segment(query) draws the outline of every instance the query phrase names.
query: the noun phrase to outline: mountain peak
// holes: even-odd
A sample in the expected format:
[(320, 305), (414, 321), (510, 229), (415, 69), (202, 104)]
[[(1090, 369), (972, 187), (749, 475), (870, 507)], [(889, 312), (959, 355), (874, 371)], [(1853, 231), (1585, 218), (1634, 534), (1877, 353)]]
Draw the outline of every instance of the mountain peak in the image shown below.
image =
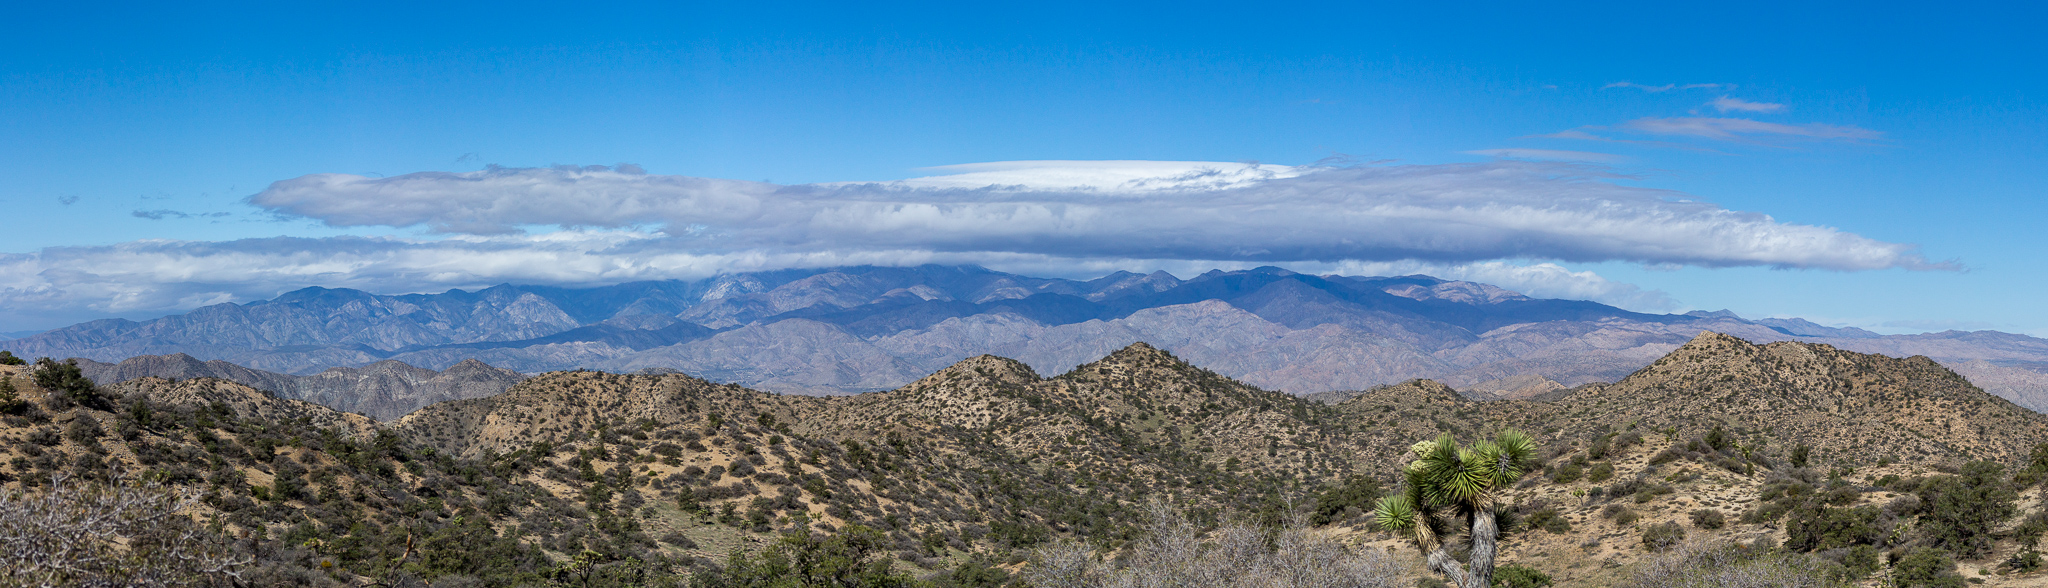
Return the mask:
[(1103, 364), (1118, 364), (1136, 367), (1159, 365), (1188, 366), (1186, 362), (1166, 351), (1142, 341), (1131, 344), (1108, 355), (1090, 365)]
[[(1032, 383), (1042, 379), (1031, 367), (1017, 360), (986, 354), (964, 359), (919, 380), (919, 384), (931, 380), (955, 380), (963, 378), (983, 379), (992, 381), (1022, 385)], [(907, 387), (918, 385), (914, 383)]]
[(1711, 351), (1730, 349), (1755, 348), (1755, 344), (1736, 336), (1714, 331), (1702, 331), (1680, 348), (1680, 350)]

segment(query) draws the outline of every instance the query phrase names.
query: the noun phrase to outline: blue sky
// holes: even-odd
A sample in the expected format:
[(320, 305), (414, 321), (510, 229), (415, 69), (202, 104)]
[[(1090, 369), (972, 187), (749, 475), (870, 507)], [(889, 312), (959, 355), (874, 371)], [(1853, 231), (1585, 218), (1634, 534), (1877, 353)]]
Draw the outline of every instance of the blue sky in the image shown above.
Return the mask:
[[(599, 282), (824, 262), (973, 262), (1044, 275), (1268, 264), (1314, 271), (1423, 271), (1658, 311), (1729, 308), (1749, 317), (1792, 316), (1889, 332), (1988, 328), (2048, 336), (2048, 263), (2037, 233), (2048, 213), (2048, 109), (2044, 109), (2042, 9), (2030, 6), (1710, 5), (1304, 5), (1258, 10), (1239, 4), (1092, 4), (714, 7), (354, 4), (320, 6), (224, 5), (162, 9), (113, 5), (24, 7), (0, 26), (0, 198), (10, 214), (0, 238), (0, 332), (49, 328), (100, 316), (148, 317), (320, 283), (399, 293), (510, 282)], [(1091, 226), (1069, 218), (989, 239), (974, 225), (874, 216), (844, 202), (951, 211), (1090, 208), (1101, 194), (1049, 179), (1069, 168), (1013, 164), (1002, 177), (1031, 193), (965, 196), (915, 181), (869, 190), (785, 186), (959, 175), (941, 165), (1046, 160), (1249, 162), (1343, 172), (1199, 190), (1200, 197), (1116, 194)], [(711, 214), (699, 203), (637, 215), (591, 216), (565, 232), (547, 211), (510, 213), (507, 198), (555, 198), (582, 211), (619, 209), (619, 193), (642, 199), (724, 198), (647, 187), (670, 176), (740, 181), (719, 189), (763, 194), (745, 205), (810, 214), (808, 225)], [(1510, 226), (1517, 211), (1549, 211), (1546, 198), (1623, 215), (1554, 217), (1556, 223), (1618, 224), (1609, 232)], [(1341, 216), (1391, 202), (1431, 214), (1494, 210), (1475, 230), (1444, 218)], [(828, 230), (855, 218), (916, 228), (889, 235)], [(567, 256), (594, 269), (547, 273), (526, 266)], [(1421, 201), (1396, 193), (1413, 176), (1436, 178)], [(618, 181), (596, 200), (549, 190)], [(1752, 214), (1734, 225), (1700, 225), (1717, 211)], [(476, 181), (490, 164), (517, 189)], [(1211, 214), (1222, 202), (1276, 216)], [(1252, 254), (1189, 246), (1202, 237)], [(618, 166), (604, 170), (550, 171), (548, 165)], [(1316, 200), (1346, 190), (1372, 198)]]

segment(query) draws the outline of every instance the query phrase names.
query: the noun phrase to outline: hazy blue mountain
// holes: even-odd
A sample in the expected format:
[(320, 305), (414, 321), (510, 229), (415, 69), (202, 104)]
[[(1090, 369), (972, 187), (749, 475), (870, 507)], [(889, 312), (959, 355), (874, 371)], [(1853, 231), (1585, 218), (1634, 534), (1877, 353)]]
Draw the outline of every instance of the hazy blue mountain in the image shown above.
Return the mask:
[(2048, 340), (1990, 331), (1891, 336), (1791, 319), (1747, 320), (1726, 311), (1647, 315), (1593, 302), (1534, 298), (1490, 285), (1417, 276), (1375, 277), (1306, 275), (1277, 268), (1210, 272), (1190, 278), (1122, 272), (1091, 280), (1036, 278), (968, 266), (860, 267), (733, 273), (695, 281), (652, 281), (589, 288), (501, 285), (473, 292), (380, 295), (345, 289), (308, 288), (256, 303), (215, 305), (150, 321), (95, 320), (4, 343), (23, 356), (78, 357), (107, 362), (138, 356), (185, 353), (197, 361), (222, 360), (256, 370), (297, 375), (395, 361), (425, 369), (445, 369), (471, 359), (522, 373), (581, 368), (627, 371), (670, 369), (771, 390), (817, 394), (887, 389), (983, 352), (1020, 359), (1042, 373), (1058, 373), (1136, 341), (1146, 341), (1247, 383), (1300, 394), (1361, 388), (1428, 377), (1462, 388), (1504, 388), (1502, 382), (1544, 379), (1566, 386), (1620, 379), (1709, 329), (1756, 341), (1803, 340), (1869, 353), (1929, 356), (1949, 364), (1985, 388), (2031, 407), (2047, 407)]

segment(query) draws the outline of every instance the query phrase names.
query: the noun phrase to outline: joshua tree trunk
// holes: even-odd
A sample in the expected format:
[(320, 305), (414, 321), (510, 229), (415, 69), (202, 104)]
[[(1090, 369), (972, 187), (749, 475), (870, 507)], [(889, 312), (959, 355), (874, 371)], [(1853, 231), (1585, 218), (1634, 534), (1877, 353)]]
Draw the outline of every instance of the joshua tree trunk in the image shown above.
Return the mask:
[(1442, 575), (1461, 588), (1469, 588), (1473, 586), (1471, 578), (1466, 572), (1463, 566), (1448, 553), (1444, 546), (1438, 545), (1428, 554), (1427, 563), (1429, 569)]
[(1466, 582), (1460, 584), (1464, 588), (1490, 588), (1497, 548), (1498, 531), (1495, 514), (1491, 507), (1477, 509), (1472, 516), (1472, 542), (1470, 558), (1470, 571)]

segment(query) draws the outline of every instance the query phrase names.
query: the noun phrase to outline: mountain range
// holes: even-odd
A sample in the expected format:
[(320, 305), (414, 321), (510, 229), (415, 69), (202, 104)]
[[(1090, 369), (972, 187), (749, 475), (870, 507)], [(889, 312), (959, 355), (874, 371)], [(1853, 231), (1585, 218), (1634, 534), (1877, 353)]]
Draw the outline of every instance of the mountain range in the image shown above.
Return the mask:
[[(148, 321), (98, 320), (0, 343), (20, 356), (78, 357), (99, 362), (177, 353), (279, 374), (314, 376), (334, 366), (369, 369), (374, 364), (446, 370), (472, 360), (523, 373), (582, 368), (620, 372), (673, 371), (785, 393), (838, 394), (893, 389), (973, 355), (1013, 357), (1042, 373), (1058, 373), (1140, 340), (1233, 378), (1268, 389), (1301, 394), (1369, 388), (1423, 377), (1441, 381), (1477, 398), (1514, 398), (1590, 383), (1617, 381), (1708, 330), (1759, 343), (1794, 340), (1895, 356), (1927, 355), (1995, 394), (2036, 410), (2048, 408), (2048, 340), (1992, 331), (1888, 335), (1791, 319), (1748, 320), (1730, 313), (1646, 314), (1586, 301), (1535, 298), (1490, 285), (1420, 276), (1370, 277), (1301, 274), (1278, 268), (1209, 272), (1184, 280), (1163, 272), (1114, 274), (1087, 281), (1031, 277), (968, 266), (860, 267), (734, 273), (695, 281), (649, 281), (590, 288), (502, 285), (475, 291), (383, 296), (349, 289), (308, 288), (258, 302), (220, 304)], [(377, 401), (382, 419), (425, 404)], [(291, 385), (239, 379), (296, 398), (306, 397)]]

